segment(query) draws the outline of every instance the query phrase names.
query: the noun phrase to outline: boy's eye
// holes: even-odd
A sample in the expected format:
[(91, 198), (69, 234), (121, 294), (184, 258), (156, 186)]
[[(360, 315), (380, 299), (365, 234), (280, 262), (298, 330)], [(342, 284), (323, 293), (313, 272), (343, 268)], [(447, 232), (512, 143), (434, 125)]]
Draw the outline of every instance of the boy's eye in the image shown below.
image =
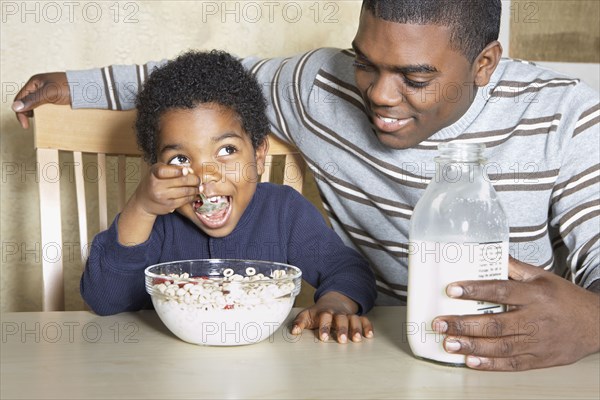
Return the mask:
[(173, 165), (190, 165), (190, 163), (189, 159), (185, 156), (181, 155), (178, 155), (174, 157), (168, 162), (168, 164)]
[(225, 156), (233, 154), (238, 150), (234, 147), (235, 146), (229, 145), (222, 148), (218, 151), (217, 156)]

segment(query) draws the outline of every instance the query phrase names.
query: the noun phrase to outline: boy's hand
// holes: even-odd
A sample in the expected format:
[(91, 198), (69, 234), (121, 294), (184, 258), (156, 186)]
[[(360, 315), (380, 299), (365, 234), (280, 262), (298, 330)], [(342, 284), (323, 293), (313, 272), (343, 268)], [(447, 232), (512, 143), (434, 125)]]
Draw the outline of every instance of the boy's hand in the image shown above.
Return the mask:
[(319, 339), (326, 342), (330, 336), (332, 331), (336, 331), (338, 343), (346, 343), (349, 337), (354, 342), (358, 342), (362, 341), (362, 337), (373, 338), (373, 327), (367, 317), (355, 315), (359, 308), (356, 303), (341, 293), (335, 292), (328, 292), (321, 297), (314, 305), (304, 310), (298, 314), (294, 321), (292, 329), (292, 334), (297, 335), (301, 333), (303, 329), (319, 329)]
[(20, 124), (26, 130), (29, 126), (28, 118), (33, 117), (33, 109), (41, 105), (48, 103), (63, 105), (70, 105), (70, 90), (65, 72), (54, 72), (52, 73), (45, 73), (32, 76), (15, 97), (12, 107)]
[(135, 192), (134, 199), (135, 205), (141, 210), (150, 215), (156, 216), (171, 213), (176, 209), (195, 200), (199, 193), (200, 178), (193, 174), (192, 168), (172, 165), (168, 165), (161, 163), (156, 163), (150, 169), (149, 173), (143, 178)]
[(148, 239), (157, 216), (167, 214), (184, 205), (193, 201), (199, 193), (200, 178), (193, 174), (190, 168), (186, 167), (157, 163), (152, 166), (148, 174), (142, 179), (135, 192), (126, 205), (119, 217), (118, 226), (118, 237), (119, 243), (125, 246), (133, 246), (144, 242)]

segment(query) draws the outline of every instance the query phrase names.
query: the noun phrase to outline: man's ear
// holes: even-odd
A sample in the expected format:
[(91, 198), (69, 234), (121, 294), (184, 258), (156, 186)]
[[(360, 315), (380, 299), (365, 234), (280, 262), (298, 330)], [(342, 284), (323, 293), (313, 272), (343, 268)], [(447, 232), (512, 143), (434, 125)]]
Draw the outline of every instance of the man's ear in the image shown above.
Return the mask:
[(499, 41), (493, 41), (487, 45), (477, 57), (473, 64), (474, 66), (475, 81), (476, 86), (481, 87), (487, 85), (502, 56), (502, 47)]
[(268, 135), (266, 135), (261, 143), (257, 147), (255, 152), (255, 156), (257, 168), (257, 172), (259, 176), (263, 174), (265, 170), (265, 166), (266, 156), (268, 154), (269, 146), (269, 142)]

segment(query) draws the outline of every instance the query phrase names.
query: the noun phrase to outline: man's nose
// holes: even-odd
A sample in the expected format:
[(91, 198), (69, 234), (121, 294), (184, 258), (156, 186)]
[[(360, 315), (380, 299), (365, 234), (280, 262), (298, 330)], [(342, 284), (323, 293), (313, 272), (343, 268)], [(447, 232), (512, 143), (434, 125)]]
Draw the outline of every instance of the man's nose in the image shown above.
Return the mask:
[(374, 105), (382, 107), (392, 107), (397, 105), (402, 102), (403, 98), (400, 85), (397, 77), (390, 74), (385, 73), (383, 74), (378, 74), (373, 80), (368, 91), (368, 95), (370, 102)]

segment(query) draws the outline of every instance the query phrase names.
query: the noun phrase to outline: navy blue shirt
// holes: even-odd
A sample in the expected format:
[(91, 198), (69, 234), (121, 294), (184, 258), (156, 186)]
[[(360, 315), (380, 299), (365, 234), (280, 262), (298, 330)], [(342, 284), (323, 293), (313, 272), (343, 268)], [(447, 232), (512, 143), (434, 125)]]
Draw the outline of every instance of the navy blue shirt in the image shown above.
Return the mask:
[(360, 307), (360, 313), (367, 313), (372, 307), (376, 298), (375, 279), (368, 263), (354, 250), (346, 246), (333, 230), (328, 227), (318, 210), (298, 192), (288, 186), (260, 183), (253, 197), (235, 229), (226, 237), (214, 238), (207, 235), (184, 216), (174, 213), (157, 217), (150, 236), (147, 241), (139, 245), (127, 247), (119, 244), (117, 232), (118, 216), (108, 230), (100, 233), (94, 238), (80, 287), (82, 296), (90, 308), (100, 315), (108, 315), (128, 311), (135, 311), (151, 306), (151, 300), (145, 289), (144, 269), (150, 265), (169, 261), (216, 258), (249, 259), (280, 262), (294, 265), (301, 269), (303, 278), (316, 288), (315, 301), (327, 291), (337, 291), (354, 300)]

